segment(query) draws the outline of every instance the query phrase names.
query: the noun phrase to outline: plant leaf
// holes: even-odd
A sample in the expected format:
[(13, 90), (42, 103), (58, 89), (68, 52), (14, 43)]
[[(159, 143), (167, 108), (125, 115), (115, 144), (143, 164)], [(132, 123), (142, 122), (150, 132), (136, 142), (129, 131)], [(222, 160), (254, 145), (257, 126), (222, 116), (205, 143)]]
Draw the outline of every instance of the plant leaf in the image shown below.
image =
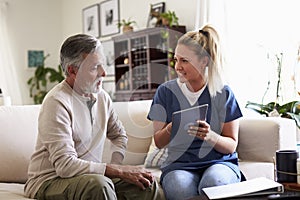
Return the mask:
[(300, 128), (300, 115), (298, 114), (296, 114), (288, 112), (287, 114), (292, 118), (290, 119), (294, 119), (298, 128)]
[(251, 102), (247, 101), (249, 102), (247, 102), (245, 107), (248, 108), (253, 109), (255, 111), (260, 113), (261, 114), (266, 114), (268, 116), (270, 112), (271, 112), (275, 109), (274, 108), (275, 103), (273, 102), (269, 103), (265, 105), (257, 103)]

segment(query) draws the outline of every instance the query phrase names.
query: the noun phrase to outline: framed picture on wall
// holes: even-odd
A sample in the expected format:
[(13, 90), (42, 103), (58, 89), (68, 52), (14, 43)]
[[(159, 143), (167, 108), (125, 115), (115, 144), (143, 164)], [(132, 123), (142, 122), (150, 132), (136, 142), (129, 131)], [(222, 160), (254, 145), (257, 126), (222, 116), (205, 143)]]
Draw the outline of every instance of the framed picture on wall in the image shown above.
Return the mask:
[(106, 0), (108, 1), (101, 2), (100, 5), (100, 33), (101, 37), (103, 37), (115, 34), (120, 32), (120, 28), (116, 25), (119, 21), (119, 0)]
[(42, 50), (28, 50), (27, 52), (28, 64), (28, 68), (31, 69), (41, 66), (45, 65), (44, 64), (44, 51)]
[(99, 33), (99, 6), (100, 5), (97, 4), (93, 5), (83, 9), (83, 14), (82, 12), (83, 18), (83, 33), (87, 34), (92, 35), (98, 38), (100, 36)]
[(159, 20), (159, 15), (164, 12), (165, 12), (165, 2), (159, 2), (161, 3), (151, 4), (150, 3), (150, 8), (148, 20), (147, 25), (148, 29), (150, 27), (154, 27), (159, 25), (158, 22), (159, 24), (158, 18)]
[(101, 41), (106, 60), (106, 65), (105, 69), (107, 77), (108, 76), (115, 76), (115, 72), (114, 63), (115, 59), (114, 50), (114, 42), (111, 40), (104, 40), (106, 41)]

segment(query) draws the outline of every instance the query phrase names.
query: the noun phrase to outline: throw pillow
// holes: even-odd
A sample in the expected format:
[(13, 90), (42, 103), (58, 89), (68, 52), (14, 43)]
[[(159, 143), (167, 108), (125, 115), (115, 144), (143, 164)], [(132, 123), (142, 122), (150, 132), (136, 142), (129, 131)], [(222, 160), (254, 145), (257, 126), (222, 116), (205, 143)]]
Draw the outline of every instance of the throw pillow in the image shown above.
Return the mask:
[(161, 149), (157, 148), (153, 139), (151, 144), (146, 158), (144, 163), (145, 167), (154, 168), (158, 168), (163, 164), (166, 159), (168, 155), (168, 150), (167, 148), (163, 148)]

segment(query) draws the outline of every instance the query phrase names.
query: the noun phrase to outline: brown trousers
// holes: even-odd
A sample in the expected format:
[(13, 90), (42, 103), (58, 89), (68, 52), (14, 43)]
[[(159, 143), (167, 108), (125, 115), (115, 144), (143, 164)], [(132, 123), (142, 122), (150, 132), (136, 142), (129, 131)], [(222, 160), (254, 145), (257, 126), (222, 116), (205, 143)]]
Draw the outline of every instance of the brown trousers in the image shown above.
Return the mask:
[(87, 174), (69, 178), (57, 178), (49, 180), (42, 184), (37, 193), (35, 197), (39, 200), (117, 200), (161, 200), (165, 199), (157, 181), (154, 181), (151, 187), (144, 190), (141, 189), (136, 186), (118, 179), (111, 179), (105, 176), (96, 174)]

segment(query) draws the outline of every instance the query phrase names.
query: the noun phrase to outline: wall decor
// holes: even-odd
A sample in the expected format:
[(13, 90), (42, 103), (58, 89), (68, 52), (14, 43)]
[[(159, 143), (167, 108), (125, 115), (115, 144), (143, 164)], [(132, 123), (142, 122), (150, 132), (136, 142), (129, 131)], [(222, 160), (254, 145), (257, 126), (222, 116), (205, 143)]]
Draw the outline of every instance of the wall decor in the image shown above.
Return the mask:
[(100, 5), (100, 33), (101, 37), (103, 37), (115, 34), (120, 32), (120, 29), (117, 24), (118, 24), (119, 20), (119, 0), (106, 0), (108, 1), (101, 2)]
[(100, 5), (97, 4), (93, 5), (83, 9), (83, 14), (82, 12), (83, 18), (83, 33), (87, 34), (92, 35), (98, 38), (100, 36), (99, 33), (99, 6)]
[(155, 27), (157, 24), (159, 19), (159, 15), (164, 12), (165, 12), (165, 2), (159, 2), (161, 3), (151, 4), (150, 5), (150, 9), (147, 25), (148, 29), (150, 27)]
[(108, 76), (113, 76), (115, 75), (114, 62), (115, 58), (114, 53), (114, 44), (113, 40), (104, 40), (106, 41), (101, 41), (106, 60), (106, 65), (105, 69), (107, 77)]
[(42, 50), (28, 50), (27, 54), (28, 60), (28, 68), (35, 68), (43, 65), (44, 63), (44, 51)]

